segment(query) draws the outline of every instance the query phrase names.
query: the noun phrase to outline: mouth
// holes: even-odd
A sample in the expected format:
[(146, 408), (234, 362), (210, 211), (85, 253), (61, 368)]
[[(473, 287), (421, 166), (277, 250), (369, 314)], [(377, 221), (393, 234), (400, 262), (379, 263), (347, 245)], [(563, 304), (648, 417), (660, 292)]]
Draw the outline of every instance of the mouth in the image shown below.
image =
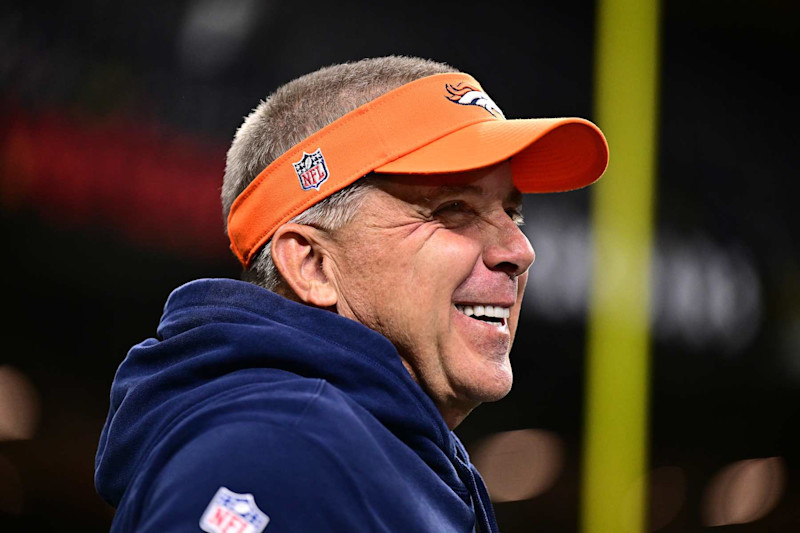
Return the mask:
[(506, 326), (510, 313), (510, 307), (497, 306), (491, 305), (460, 305), (456, 304), (455, 307), (458, 312), (472, 319), (500, 327)]

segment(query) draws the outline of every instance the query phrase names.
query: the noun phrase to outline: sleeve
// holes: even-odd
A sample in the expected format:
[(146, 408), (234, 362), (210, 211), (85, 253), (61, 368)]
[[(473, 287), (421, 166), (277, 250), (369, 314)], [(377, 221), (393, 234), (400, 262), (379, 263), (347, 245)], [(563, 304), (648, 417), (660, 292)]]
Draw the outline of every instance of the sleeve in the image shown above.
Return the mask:
[(136, 532), (171, 532), (258, 533), (268, 526), (267, 533), (326, 531), (379, 531), (385, 529), (378, 523), (373, 523), (366, 496), (341, 456), (330, 452), (322, 442), (293, 429), (260, 422), (236, 422), (213, 428), (195, 438), (177, 452), (156, 475), (143, 499)]

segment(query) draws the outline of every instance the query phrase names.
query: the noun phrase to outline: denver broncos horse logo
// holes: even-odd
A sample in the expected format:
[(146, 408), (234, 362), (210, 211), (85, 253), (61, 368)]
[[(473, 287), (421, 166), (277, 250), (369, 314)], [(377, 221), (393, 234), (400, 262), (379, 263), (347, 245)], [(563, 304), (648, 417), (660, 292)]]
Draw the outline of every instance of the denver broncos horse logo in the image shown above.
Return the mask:
[(446, 84), (446, 90), (451, 95), (446, 97), (451, 101), (463, 105), (474, 105), (479, 106), (485, 109), (495, 117), (505, 118), (502, 111), (486, 93), (468, 85), (459, 84), (455, 85)]

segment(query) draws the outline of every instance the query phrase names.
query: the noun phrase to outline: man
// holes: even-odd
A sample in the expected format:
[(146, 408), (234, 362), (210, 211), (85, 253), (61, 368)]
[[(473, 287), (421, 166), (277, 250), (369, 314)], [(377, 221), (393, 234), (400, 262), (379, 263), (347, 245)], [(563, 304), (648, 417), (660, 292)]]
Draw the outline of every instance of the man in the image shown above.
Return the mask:
[(223, 532), (298, 531), (489, 532), (498, 530), (487, 491), (453, 430), (478, 404), (503, 398), (513, 383), (509, 357), (533, 250), (521, 230), (521, 192), (563, 191), (588, 185), (600, 177), (607, 164), (607, 147), (601, 131), (583, 119), (508, 120), (475, 79), (442, 63), (394, 56), (331, 66), (292, 81), (276, 91), (244, 120), (228, 153), (222, 198), (232, 250), (243, 266), (243, 280), (197, 280), (175, 290), (168, 300), (156, 336), (132, 348), (114, 378), (110, 410), (96, 458), (96, 484), (101, 495), (117, 509), (113, 531), (192, 531)]

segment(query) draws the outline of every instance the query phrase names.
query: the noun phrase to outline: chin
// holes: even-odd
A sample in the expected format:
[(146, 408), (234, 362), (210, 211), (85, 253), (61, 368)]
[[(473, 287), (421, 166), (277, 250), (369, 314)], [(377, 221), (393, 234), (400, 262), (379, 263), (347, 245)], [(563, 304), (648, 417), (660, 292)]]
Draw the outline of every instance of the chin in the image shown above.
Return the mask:
[(468, 395), (475, 404), (493, 402), (503, 399), (510, 392), (513, 382), (513, 375), (510, 366), (507, 364), (498, 365), (492, 370), (488, 370), (477, 377), (468, 387)]

